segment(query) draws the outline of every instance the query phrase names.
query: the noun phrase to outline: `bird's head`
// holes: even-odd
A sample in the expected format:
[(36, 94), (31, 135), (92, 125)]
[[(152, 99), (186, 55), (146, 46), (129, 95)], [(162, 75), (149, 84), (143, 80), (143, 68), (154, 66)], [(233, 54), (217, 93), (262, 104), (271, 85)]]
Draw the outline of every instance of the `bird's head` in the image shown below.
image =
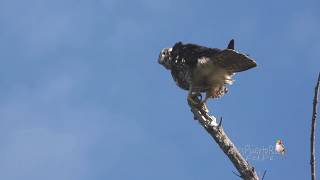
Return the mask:
[(165, 48), (160, 52), (158, 60), (158, 63), (162, 65), (167, 69), (171, 69), (171, 63), (172, 59), (171, 56), (172, 48)]
[(280, 139), (276, 141), (276, 145), (277, 144), (281, 145), (282, 143), (282, 141)]

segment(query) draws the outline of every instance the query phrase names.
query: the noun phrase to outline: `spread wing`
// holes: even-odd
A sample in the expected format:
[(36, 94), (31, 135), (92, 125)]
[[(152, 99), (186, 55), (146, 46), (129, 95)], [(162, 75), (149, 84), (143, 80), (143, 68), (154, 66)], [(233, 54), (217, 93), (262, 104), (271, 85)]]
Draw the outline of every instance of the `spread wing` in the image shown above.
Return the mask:
[(214, 63), (226, 69), (231, 72), (238, 72), (245, 71), (252, 68), (257, 66), (256, 62), (252, 59), (246, 55), (242, 53), (240, 53), (234, 50), (230, 49), (225, 49), (210, 57), (211, 60), (215, 62)]

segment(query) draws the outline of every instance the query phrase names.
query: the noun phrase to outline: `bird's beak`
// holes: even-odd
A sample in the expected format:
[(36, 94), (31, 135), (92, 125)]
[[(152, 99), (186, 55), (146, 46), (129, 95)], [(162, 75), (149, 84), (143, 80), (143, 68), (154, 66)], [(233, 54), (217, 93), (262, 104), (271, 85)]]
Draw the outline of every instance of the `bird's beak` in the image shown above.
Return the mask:
[(163, 64), (163, 57), (162, 52), (164, 51), (161, 51), (158, 58), (158, 62), (159, 64)]

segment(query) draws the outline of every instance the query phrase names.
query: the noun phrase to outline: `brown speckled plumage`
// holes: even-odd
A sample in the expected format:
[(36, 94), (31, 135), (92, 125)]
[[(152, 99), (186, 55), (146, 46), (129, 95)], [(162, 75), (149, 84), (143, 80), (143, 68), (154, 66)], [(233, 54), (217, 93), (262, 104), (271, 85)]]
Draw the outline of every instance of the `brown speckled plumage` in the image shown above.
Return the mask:
[(184, 44), (180, 42), (176, 43), (172, 48), (166, 48), (162, 50), (159, 56), (158, 62), (171, 71), (172, 76), (177, 85), (184, 90), (189, 90), (190, 93), (194, 93), (207, 92), (207, 98), (215, 98), (223, 96), (228, 91), (224, 84), (232, 84), (232, 77), (235, 73), (247, 70), (256, 66), (256, 62), (246, 55), (238, 52), (234, 50), (234, 41), (231, 40), (227, 48), (222, 50), (217, 48), (209, 48), (193, 44)]

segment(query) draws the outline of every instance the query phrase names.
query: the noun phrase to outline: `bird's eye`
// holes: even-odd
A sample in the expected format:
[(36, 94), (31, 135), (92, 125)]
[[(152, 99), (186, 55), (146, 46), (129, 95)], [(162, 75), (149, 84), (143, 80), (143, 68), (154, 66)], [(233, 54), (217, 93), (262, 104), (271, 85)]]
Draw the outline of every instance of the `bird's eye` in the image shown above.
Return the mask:
[(163, 50), (162, 55), (165, 55), (165, 52)]

